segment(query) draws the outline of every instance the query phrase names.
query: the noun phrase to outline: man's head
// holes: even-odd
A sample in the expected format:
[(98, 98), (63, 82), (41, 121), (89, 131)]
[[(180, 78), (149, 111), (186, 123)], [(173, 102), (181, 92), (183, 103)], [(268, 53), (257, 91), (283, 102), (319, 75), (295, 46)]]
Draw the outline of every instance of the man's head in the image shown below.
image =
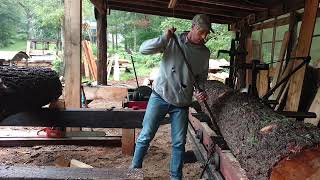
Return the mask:
[(204, 14), (198, 14), (196, 15), (195, 15), (192, 21), (192, 28), (190, 32), (190, 36), (189, 37), (192, 42), (196, 44), (204, 44), (206, 41), (207, 37), (211, 30), (213, 32), (212, 27), (211, 29), (211, 24), (210, 20), (208, 16)]

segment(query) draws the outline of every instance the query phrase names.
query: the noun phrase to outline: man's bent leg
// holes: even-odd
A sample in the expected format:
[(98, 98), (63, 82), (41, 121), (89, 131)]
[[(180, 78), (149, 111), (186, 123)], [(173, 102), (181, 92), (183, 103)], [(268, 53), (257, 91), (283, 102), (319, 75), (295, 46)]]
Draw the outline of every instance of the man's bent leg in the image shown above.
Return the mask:
[(185, 147), (187, 130), (188, 124), (188, 108), (183, 108), (171, 106), (169, 111), (171, 120), (171, 127), (172, 149), (172, 154), (170, 167), (171, 177), (173, 179), (181, 179), (182, 177), (182, 171), (184, 160)]
[(152, 93), (150, 97), (144, 117), (143, 122), (143, 126), (142, 131), (141, 131), (137, 140), (134, 154), (131, 167), (134, 168), (141, 168), (143, 159), (148, 149), (149, 145), (160, 125), (161, 120), (163, 120), (168, 111), (169, 105), (160, 97), (159, 96)]

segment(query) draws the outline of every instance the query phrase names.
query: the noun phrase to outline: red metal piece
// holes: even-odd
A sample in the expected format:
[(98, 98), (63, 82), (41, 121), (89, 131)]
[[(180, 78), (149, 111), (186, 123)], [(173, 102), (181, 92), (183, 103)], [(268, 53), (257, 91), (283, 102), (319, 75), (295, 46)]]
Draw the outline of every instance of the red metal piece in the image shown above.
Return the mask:
[(52, 128), (47, 128), (49, 127), (45, 128), (44, 128), (38, 131), (37, 134), (38, 136), (39, 134), (39, 133), (43, 131), (44, 132), (46, 133), (46, 137), (49, 138), (62, 138), (63, 136), (63, 131), (62, 131), (58, 129)]
[(128, 101), (127, 103), (127, 107), (130, 108), (135, 109), (133, 110), (142, 109), (146, 109), (148, 102), (149, 101)]

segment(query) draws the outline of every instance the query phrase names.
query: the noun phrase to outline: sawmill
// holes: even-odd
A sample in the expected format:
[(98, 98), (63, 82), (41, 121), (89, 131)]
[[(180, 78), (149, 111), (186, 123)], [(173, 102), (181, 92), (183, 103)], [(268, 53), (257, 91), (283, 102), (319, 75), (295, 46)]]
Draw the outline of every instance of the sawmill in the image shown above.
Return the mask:
[[(106, 85), (108, 80), (107, 32), (107, 17), (115, 10), (191, 20), (198, 14), (204, 14), (209, 17), (210, 23), (225, 24), (233, 35), (230, 44), (230, 49), (221, 49), (213, 53), (218, 57), (224, 55), (228, 57), (229, 65), (219, 67), (228, 72), (228, 77), (222, 81), (206, 80), (202, 90), (208, 97), (205, 101), (192, 103), (188, 110), (187, 140), (192, 144), (192, 151), (201, 167), (197, 179), (232, 180), (315, 180), (320, 179), (320, 89), (320, 7), (319, 0), (146, 0), (90, 0), (94, 7), (94, 12), (97, 23), (97, 61), (89, 63), (92, 74), (99, 85)], [(21, 127), (44, 127), (48, 137), (32, 139), (20, 138), (0, 138), (0, 147), (48, 145), (117, 145), (121, 146), (122, 154), (132, 157), (137, 143), (137, 129), (141, 129), (150, 94), (155, 91), (151, 87), (140, 86), (137, 79), (137, 89), (126, 89), (106, 86), (102, 87), (84, 87), (81, 81), (81, 64), (82, 52), (90, 59), (89, 47), (82, 39), (81, 29), (82, 19), (82, 0), (64, 0), (64, 49), (65, 73), (63, 85), (57, 73), (50, 69), (23, 67), (0, 63), (0, 126)], [(124, 168), (81, 168), (18, 166), (5, 166), (0, 163), (0, 179), (145, 179), (143, 170)], [(120, 128), (123, 134), (117, 140), (109, 138), (63, 138), (65, 132), (77, 132), (81, 128)], [(122, 101), (122, 107), (93, 109), (83, 108), (83, 96), (90, 100), (89, 91), (100, 92), (100, 96), (107, 96)], [(177, 51), (181, 52), (184, 59), (186, 54), (180, 46)], [(193, 84), (195, 89), (201, 89), (196, 80)], [(178, 44), (176, 36), (171, 37)]]

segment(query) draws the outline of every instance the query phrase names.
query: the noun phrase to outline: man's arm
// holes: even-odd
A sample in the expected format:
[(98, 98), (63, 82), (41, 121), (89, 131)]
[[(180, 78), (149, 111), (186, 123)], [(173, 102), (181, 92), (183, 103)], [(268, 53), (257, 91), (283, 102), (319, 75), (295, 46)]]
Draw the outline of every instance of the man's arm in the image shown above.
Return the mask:
[(168, 29), (165, 34), (157, 38), (151, 39), (146, 41), (142, 43), (139, 50), (141, 54), (146, 54), (144, 55), (160, 53), (164, 52), (165, 49), (169, 41), (172, 36), (172, 35), (176, 30), (177, 29), (173, 27), (173, 28)]

